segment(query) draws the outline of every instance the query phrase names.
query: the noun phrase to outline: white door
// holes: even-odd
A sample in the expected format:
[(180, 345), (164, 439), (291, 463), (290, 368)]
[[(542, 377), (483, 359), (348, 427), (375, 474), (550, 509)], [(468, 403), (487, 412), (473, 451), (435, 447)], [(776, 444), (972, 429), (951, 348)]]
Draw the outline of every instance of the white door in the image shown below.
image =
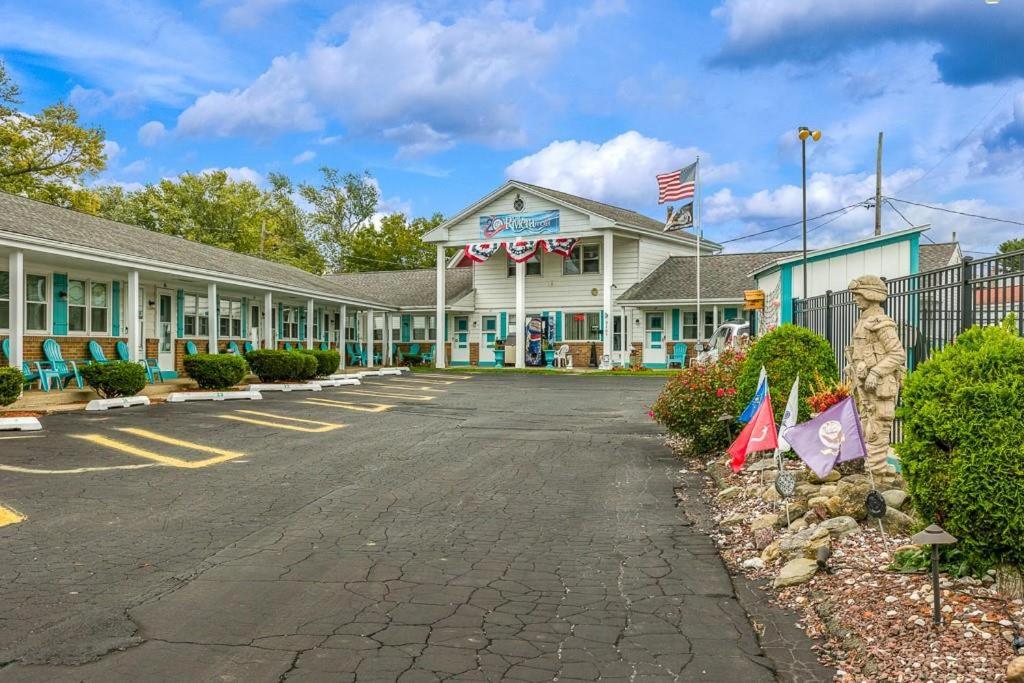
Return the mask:
[(479, 365), (492, 365), (495, 359), (494, 349), (497, 336), (497, 316), (490, 315), (481, 317), (481, 336), (479, 352)]
[(262, 327), (260, 315), (260, 306), (255, 304), (250, 305), (249, 327), (247, 339), (251, 342), (256, 349), (262, 348)]
[(167, 290), (157, 290), (157, 319), (156, 334), (158, 341), (158, 360), (160, 368), (164, 370), (173, 370), (175, 366), (175, 346), (176, 326), (175, 295)]
[(469, 320), (468, 316), (454, 316), (454, 336), (452, 346), (452, 364), (468, 364), (470, 359), (469, 346)]
[(613, 320), (612, 359), (613, 363), (619, 364), (623, 364), (623, 352), (625, 347), (624, 324), (624, 315), (614, 315)]
[(643, 362), (644, 366), (657, 367), (664, 366), (666, 359), (664, 324), (665, 320), (664, 312), (646, 312), (645, 321), (645, 331), (643, 351)]

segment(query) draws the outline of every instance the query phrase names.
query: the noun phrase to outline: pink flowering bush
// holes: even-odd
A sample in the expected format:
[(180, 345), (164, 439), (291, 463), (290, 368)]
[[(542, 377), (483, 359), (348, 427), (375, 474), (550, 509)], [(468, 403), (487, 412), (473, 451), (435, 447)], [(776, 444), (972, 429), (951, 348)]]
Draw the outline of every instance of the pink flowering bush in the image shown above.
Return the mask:
[(736, 408), (736, 381), (744, 361), (744, 354), (726, 349), (715, 363), (686, 368), (667, 382), (660, 395), (653, 405), (651, 411), (655, 420), (666, 427), (670, 433), (684, 437), (689, 441), (691, 453), (697, 455), (719, 452), (729, 445), (731, 420), (720, 420), (722, 415), (734, 416)]

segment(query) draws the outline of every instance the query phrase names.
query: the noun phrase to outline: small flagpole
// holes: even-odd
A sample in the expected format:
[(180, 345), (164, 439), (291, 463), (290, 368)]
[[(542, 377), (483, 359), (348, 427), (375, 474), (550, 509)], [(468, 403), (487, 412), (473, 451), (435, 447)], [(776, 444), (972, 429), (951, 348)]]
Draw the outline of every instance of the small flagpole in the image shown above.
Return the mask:
[(700, 159), (697, 155), (695, 172), (696, 200), (695, 204), (697, 245), (696, 266), (696, 306), (697, 328), (697, 351), (699, 354), (701, 344), (703, 340), (703, 333), (704, 325), (701, 313), (701, 252), (702, 222), (703, 218), (701, 204), (702, 196), (700, 182)]

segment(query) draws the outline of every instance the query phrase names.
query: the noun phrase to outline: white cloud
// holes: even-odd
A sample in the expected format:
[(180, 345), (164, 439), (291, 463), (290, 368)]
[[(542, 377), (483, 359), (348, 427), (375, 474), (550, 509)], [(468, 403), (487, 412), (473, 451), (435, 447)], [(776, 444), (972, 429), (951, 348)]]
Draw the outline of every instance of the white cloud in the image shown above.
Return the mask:
[(213, 167), (202, 169), (199, 174), (204, 174), (218, 172), (225, 172), (230, 180), (237, 182), (250, 182), (261, 186), (265, 181), (265, 177), (257, 171), (246, 166), (240, 167), (225, 167), (221, 168)]
[[(696, 156), (708, 157), (695, 147), (678, 147), (669, 142), (645, 136), (636, 131), (629, 131), (602, 143), (572, 140), (552, 142), (540, 151), (513, 162), (505, 170), (506, 177), (520, 180), (598, 200), (630, 206), (654, 206), (658, 198), (655, 175), (691, 164)], [(701, 180), (711, 182), (726, 180), (736, 174), (737, 168), (735, 164), (704, 166)]]
[(292, 164), (302, 164), (308, 162), (312, 160), (316, 157), (316, 152), (310, 150), (306, 150), (292, 158)]
[[(205, 94), (179, 116), (178, 127), (182, 133), (197, 136), (221, 136), (246, 135), (265, 138), (283, 132), (320, 130), (328, 120), (338, 120), (357, 134), (377, 136), (384, 129), (395, 135), (429, 131), (433, 140), (418, 136), (406, 153), (442, 148), (451, 138), (502, 145), (523, 140), (519, 102), (531, 92), (530, 85), (572, 36), (572, 31), (560, 28), (540, 29), (530, 20), (507, 14), (503, 5), (496, 3), (443, 24), (406, 5), (379, 5), (338, 14), (303, 53), (276, 57), (268, 69), (246, 88)], [(500, 36), (500, 46), (486, 37)]]
[(109, 93), (100, 89), (85, 88), (79, 85), (74, 85), (68, 96), (68, 102), (86, 116), (92, 117), (109, 111), (116, 116), (123, 117), (132, 116), (140, 110), (143, 104), (143, 98), (136, 93), (125, 91), (117, 91)]
[(232, 27), (241, 29), (254, 27), (262, 23), (271, 12), (290, 3), (293, 0), (240, 0), (228, 7), (224, 14), (224, 23)]
[(121, 172), (128, 175), (137, 175), (143, 172), (147, 169), (148, 165), (147, 161), (144, 159), (139, 159), (128, 164), (121, 169)]
[(113, 161), (123, 151), (120, 145), (115, 141), (111, 139), (106, 139), (103, 144), (103, 153), (106, 155), (108, 163)]
[(428, 124), (422, 123), (412, 123), (382, 130), (382, 138), (399, 144), (398, 158), (406, 158), (430, 154), (449, 149), (455, 145), (455, 141), (451, 135), (438, 132)]
[(156, 121), (149, 121), (141, 126), (138, 131), (138, 138), (141, 144), (145, 146), (153, 146), (159, 143), (167, 134), (167, 130), (163, 123)]

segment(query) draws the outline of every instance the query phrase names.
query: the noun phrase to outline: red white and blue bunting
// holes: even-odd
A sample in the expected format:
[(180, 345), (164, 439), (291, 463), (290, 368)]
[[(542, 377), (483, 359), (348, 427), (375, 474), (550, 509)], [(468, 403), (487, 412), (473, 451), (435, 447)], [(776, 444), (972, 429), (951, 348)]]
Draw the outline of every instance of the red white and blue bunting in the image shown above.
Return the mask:
[(515, 262), (519, 263), (527, 261), (534, 256), (539, 246), (537, 240), (520, 240), (518, 241), (505, 243), (505, 248), (510, 258)]
[(482, 263), (499, 250), (502, 246), (502, 242), (494, 242), (490, 243), (468, 244), (464, 246), (464, 253), (467, 258), (476, 263)]
[(578, 241), (576, 238), (551, 238), (540, 240), (541, 245), (546, 252), (560, 255), (564, 258), (568, 258), (571, 254), (573, 249)]

